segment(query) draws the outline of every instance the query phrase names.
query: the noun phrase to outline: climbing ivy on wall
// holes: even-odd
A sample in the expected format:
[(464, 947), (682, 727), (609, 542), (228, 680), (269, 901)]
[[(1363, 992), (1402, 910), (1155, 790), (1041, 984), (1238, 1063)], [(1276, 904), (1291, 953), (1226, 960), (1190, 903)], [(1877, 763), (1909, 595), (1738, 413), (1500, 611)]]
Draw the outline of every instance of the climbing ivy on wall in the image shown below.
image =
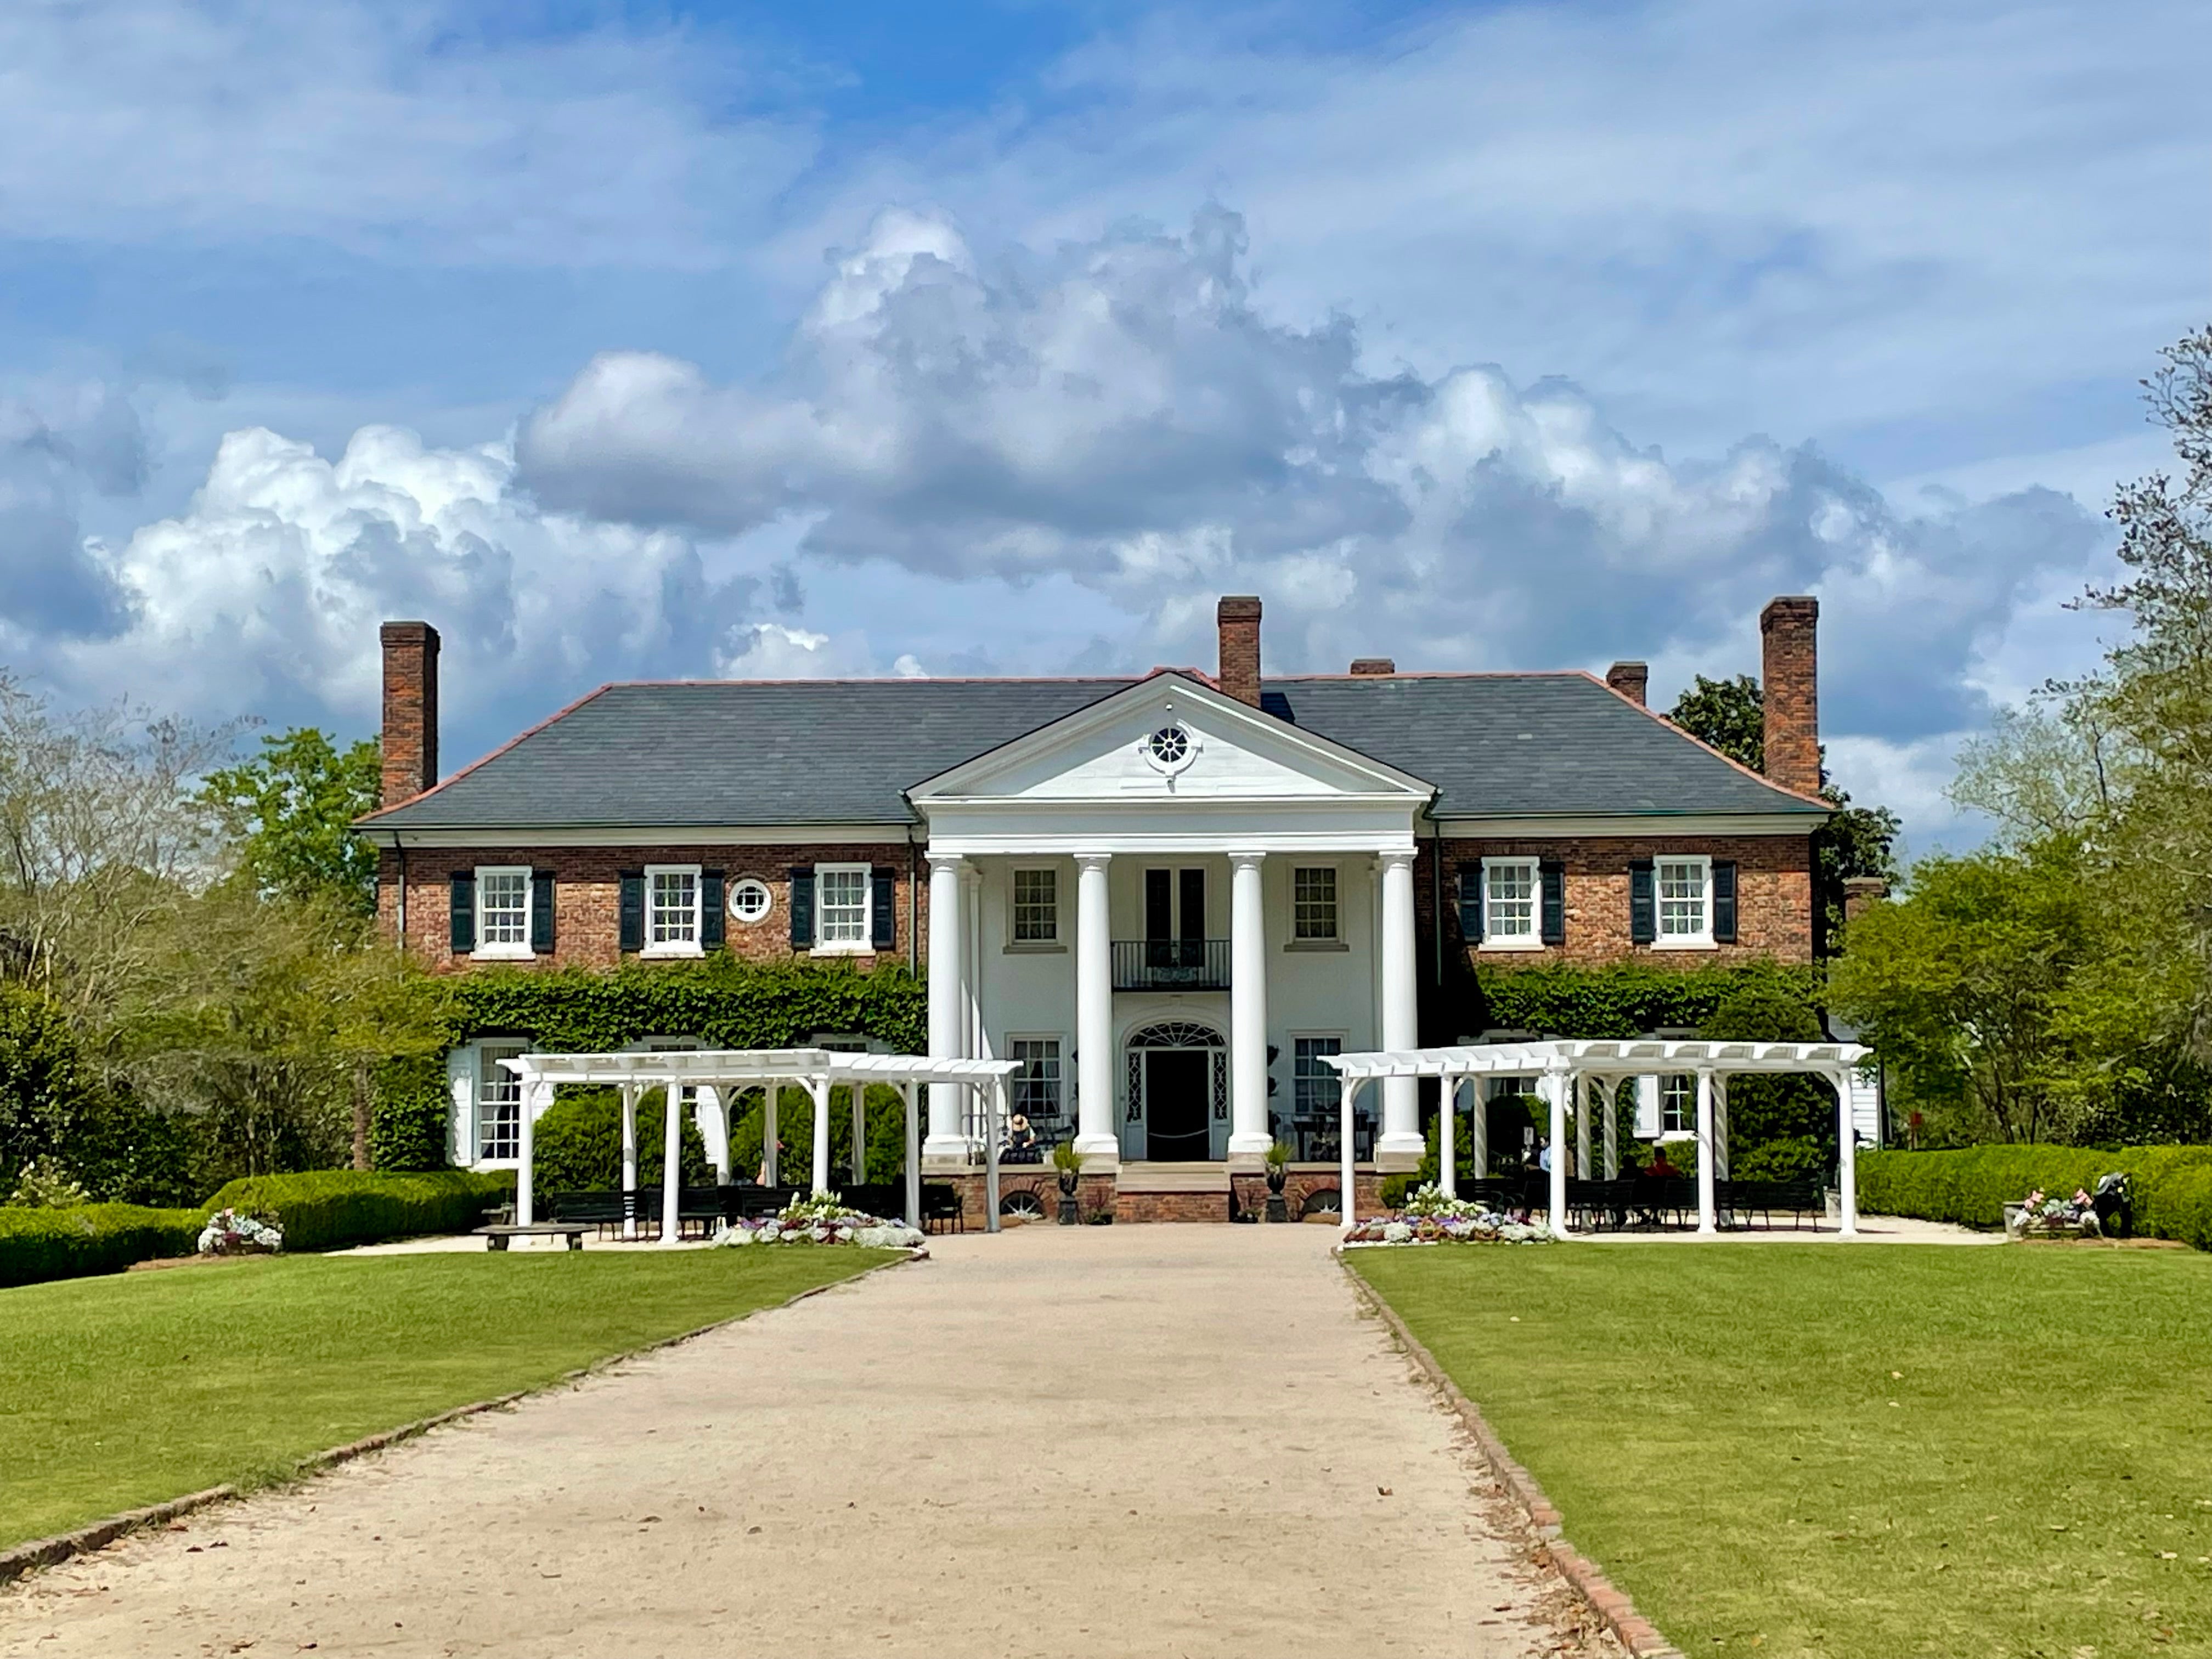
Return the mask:
[(1663, 1028), (1699, 1030), (1722, 1004), (1751, 990), (1766, 991), (1816, 1008), (1820, 980), (1815, 969), (1766, 963), (1680, 970), (1632, 963), (1602, 968), (1548, 966), (1480, 972), (1472, 999), (1462, 1006), (1461, 1034), (1475, 1035), (1485, 1030), (1526, 1030), (1547, 1036), (1594, 1039), (1637, 1037)]

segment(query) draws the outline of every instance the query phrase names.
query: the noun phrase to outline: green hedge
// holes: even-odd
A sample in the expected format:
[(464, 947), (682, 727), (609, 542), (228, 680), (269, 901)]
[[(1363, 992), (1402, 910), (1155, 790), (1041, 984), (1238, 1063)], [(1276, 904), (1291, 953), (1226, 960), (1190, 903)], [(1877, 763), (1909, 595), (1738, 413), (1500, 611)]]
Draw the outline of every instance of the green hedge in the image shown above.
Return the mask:
[(273, 1220), (282, 1229), (287, 1252), (325, 1250), (412, 1235), (464, 1232), (481, 1224), (484, 1209), (512, 1198), (516, 1180), (513, 1172), (440, 1171), (397, 1175), (349, 1171), (320, 1171), (242, 1178), (222, 1188), (209, 1202), (210, 1210), (228, 1207)]
[(2181, 1240), (2201, 1249), (2212, 1249), (2212, 1146), (2175, 1146), (2099, 1150), (2056, 1146), (1990, 1145), (1950, 1152), (1863, 1152), (1857, 1161), (1858, 1204), (1862, 1210), (1995, 1229), (2002, 1224), (2002, 1205), (2023, 1199), (2032, 1188), (2063, 1197), (2080, 1188), (2094, 1191), (2098, 1177), (2114, 1170), (2130, 1173), (2136, 1231), (2142, 1235)]
[(444, 1059), (441, 1054), (388, 1060), (376, 1069), (369, 1145), (372, 1166), (380, 1172), (436, 1171), (448, 1167), (448, 1134), (452, 1103)]
[(61, 1209), (0, 1206), (0, 1288), (120, 1271), (140, 1261), (193, 1255), (206, 1214), (199, 1210), (157, 1209), (120, 1204), (99, 1204)]

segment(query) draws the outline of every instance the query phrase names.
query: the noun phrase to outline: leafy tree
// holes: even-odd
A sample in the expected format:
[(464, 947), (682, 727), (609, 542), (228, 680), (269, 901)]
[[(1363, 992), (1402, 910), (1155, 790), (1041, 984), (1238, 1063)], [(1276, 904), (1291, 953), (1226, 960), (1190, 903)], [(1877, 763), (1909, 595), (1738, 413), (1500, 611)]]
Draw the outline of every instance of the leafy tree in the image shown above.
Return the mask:
[(202, 793), (237, 847), (241, 872), (264, 895), (300, 902), (331, 902), (363, 916), (374, 912), (377, 849), (350, 832), (350, 823), (378, 805), (381, 755), (377, 742), (364, 738), (341, 750), (319, 728), (305, 727), (263, 737), (260, 754), (251, 761), (210, 774)]
[[(1815, 896), (1822, 913), (1821, 939), (1829, 945), (1839, 939), (1844, 921), (1844, 882), (1851, 878), (1875, 877), (1894, 882), (1898, 874), (1893, 849), (1901, 825), (1889, 808), (1851, 806), (1849, 794), (1830, 781), (1823, 763), (1820, 794), (1838, 810), (1814, 838)], [(1668, 716), (1680, 728), (1753, 771), (1765, 772), (1763, 692), (1759, 680), (1747, 674), (1717, 682), (1698, 674)]]
[(45, 994), (27, 987), (0, 983), (0, 1193), (11, 1192), (27, 1168), (45, 1159), (66, 1170), (75, 1136), (91, 1108), (95, 1092), (82, 1066), (77, 1043), (60, 1008)]
[[(1731, 1176), (1742, 1180), (1808, 1178), (1823, 1173), (1835, 1164), (1836, 1103), (1833, 1091), (1812, 1077), (1746, 1074), (1731, 1078), (1727, 1084)], [(1747, 984), (1721, 1003), (1700, 1028), (1700, 1036), (1715, 1041), (1819, 1042), (1825, 1038), (1815, 1012), (1803, 1000), (1772, 986)]]

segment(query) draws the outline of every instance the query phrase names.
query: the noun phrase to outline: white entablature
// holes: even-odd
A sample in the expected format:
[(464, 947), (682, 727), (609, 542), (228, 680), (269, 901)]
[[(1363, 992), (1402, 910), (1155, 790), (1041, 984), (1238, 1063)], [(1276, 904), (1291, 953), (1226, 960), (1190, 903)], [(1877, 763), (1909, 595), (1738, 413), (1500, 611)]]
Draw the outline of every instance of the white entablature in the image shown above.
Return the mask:
[(1237, 849), (1261, 854), (1316, 851), (1411, 851), (1415, 818), (1433, 796), (1432, 786), (1178, 674), (1164, 672), (915, 787), (908, 798), (927, 822), (933, 852), (970, 855), (1054, 851), (1181, 853)]

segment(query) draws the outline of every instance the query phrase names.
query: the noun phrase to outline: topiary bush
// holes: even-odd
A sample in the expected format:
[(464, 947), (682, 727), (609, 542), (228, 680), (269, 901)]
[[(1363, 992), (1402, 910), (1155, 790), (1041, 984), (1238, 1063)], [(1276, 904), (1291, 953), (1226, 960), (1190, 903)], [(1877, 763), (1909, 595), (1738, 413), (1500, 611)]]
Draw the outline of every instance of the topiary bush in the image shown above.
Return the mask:
[(197, 1209), (155, 1209), (120, 1204), (98, 1204), (64, 1209), (0, 1207), (0, 1288), (121, 1271), (137, 1261), (193, 1255), (206, 1212)]
[(247, 1177), (232, 1182), (212, 1196), (203, 1213), (225, 1207), (272, 1220), (282, 1229), (287, 1252), (324, 1250), (410, 1236), (465, 1232), (482, 1224), (484, 1210), (513, 1198), (515, 1182), (514, 1171), (433, 1171), (407, 1174), (327, 1170)]
[[(618, 1093), (611, 1088), (565, 1088), (537, 1121), (533, 1133), (533, 1180), (535, 1192), (610, 1190), (619, 1188), (621, 1174), (621, 1114)], [(640, 1186), (659, 1186), (664, 1180), (665, 1120), (661, 1090), (645, 1095), (636, 1111)], [(686, 1112), (679, 1127), (681, 1183), (687, 1186), (709, 1185), (714, 1178), (695, 1116)]]
[(1858, 1204), (1861, 1210), (1994, 1229), (2001, 1226), (2003, 1204), (2022, 1200), (2032, 1188), (2061, 1195), (2088, 1188), (2106, 1172), (2121, 1170), (2130, 1174), (2136, 1229), (2138, 1234), (2180, 1240), (2201, 1249), (2212, 1249), (2212, 1146), (2160, 1146), (2100, 1150), (2033, 1145), (1990, 1145), (1953, 1151), (1862, 1152), (1857, 1162)]

